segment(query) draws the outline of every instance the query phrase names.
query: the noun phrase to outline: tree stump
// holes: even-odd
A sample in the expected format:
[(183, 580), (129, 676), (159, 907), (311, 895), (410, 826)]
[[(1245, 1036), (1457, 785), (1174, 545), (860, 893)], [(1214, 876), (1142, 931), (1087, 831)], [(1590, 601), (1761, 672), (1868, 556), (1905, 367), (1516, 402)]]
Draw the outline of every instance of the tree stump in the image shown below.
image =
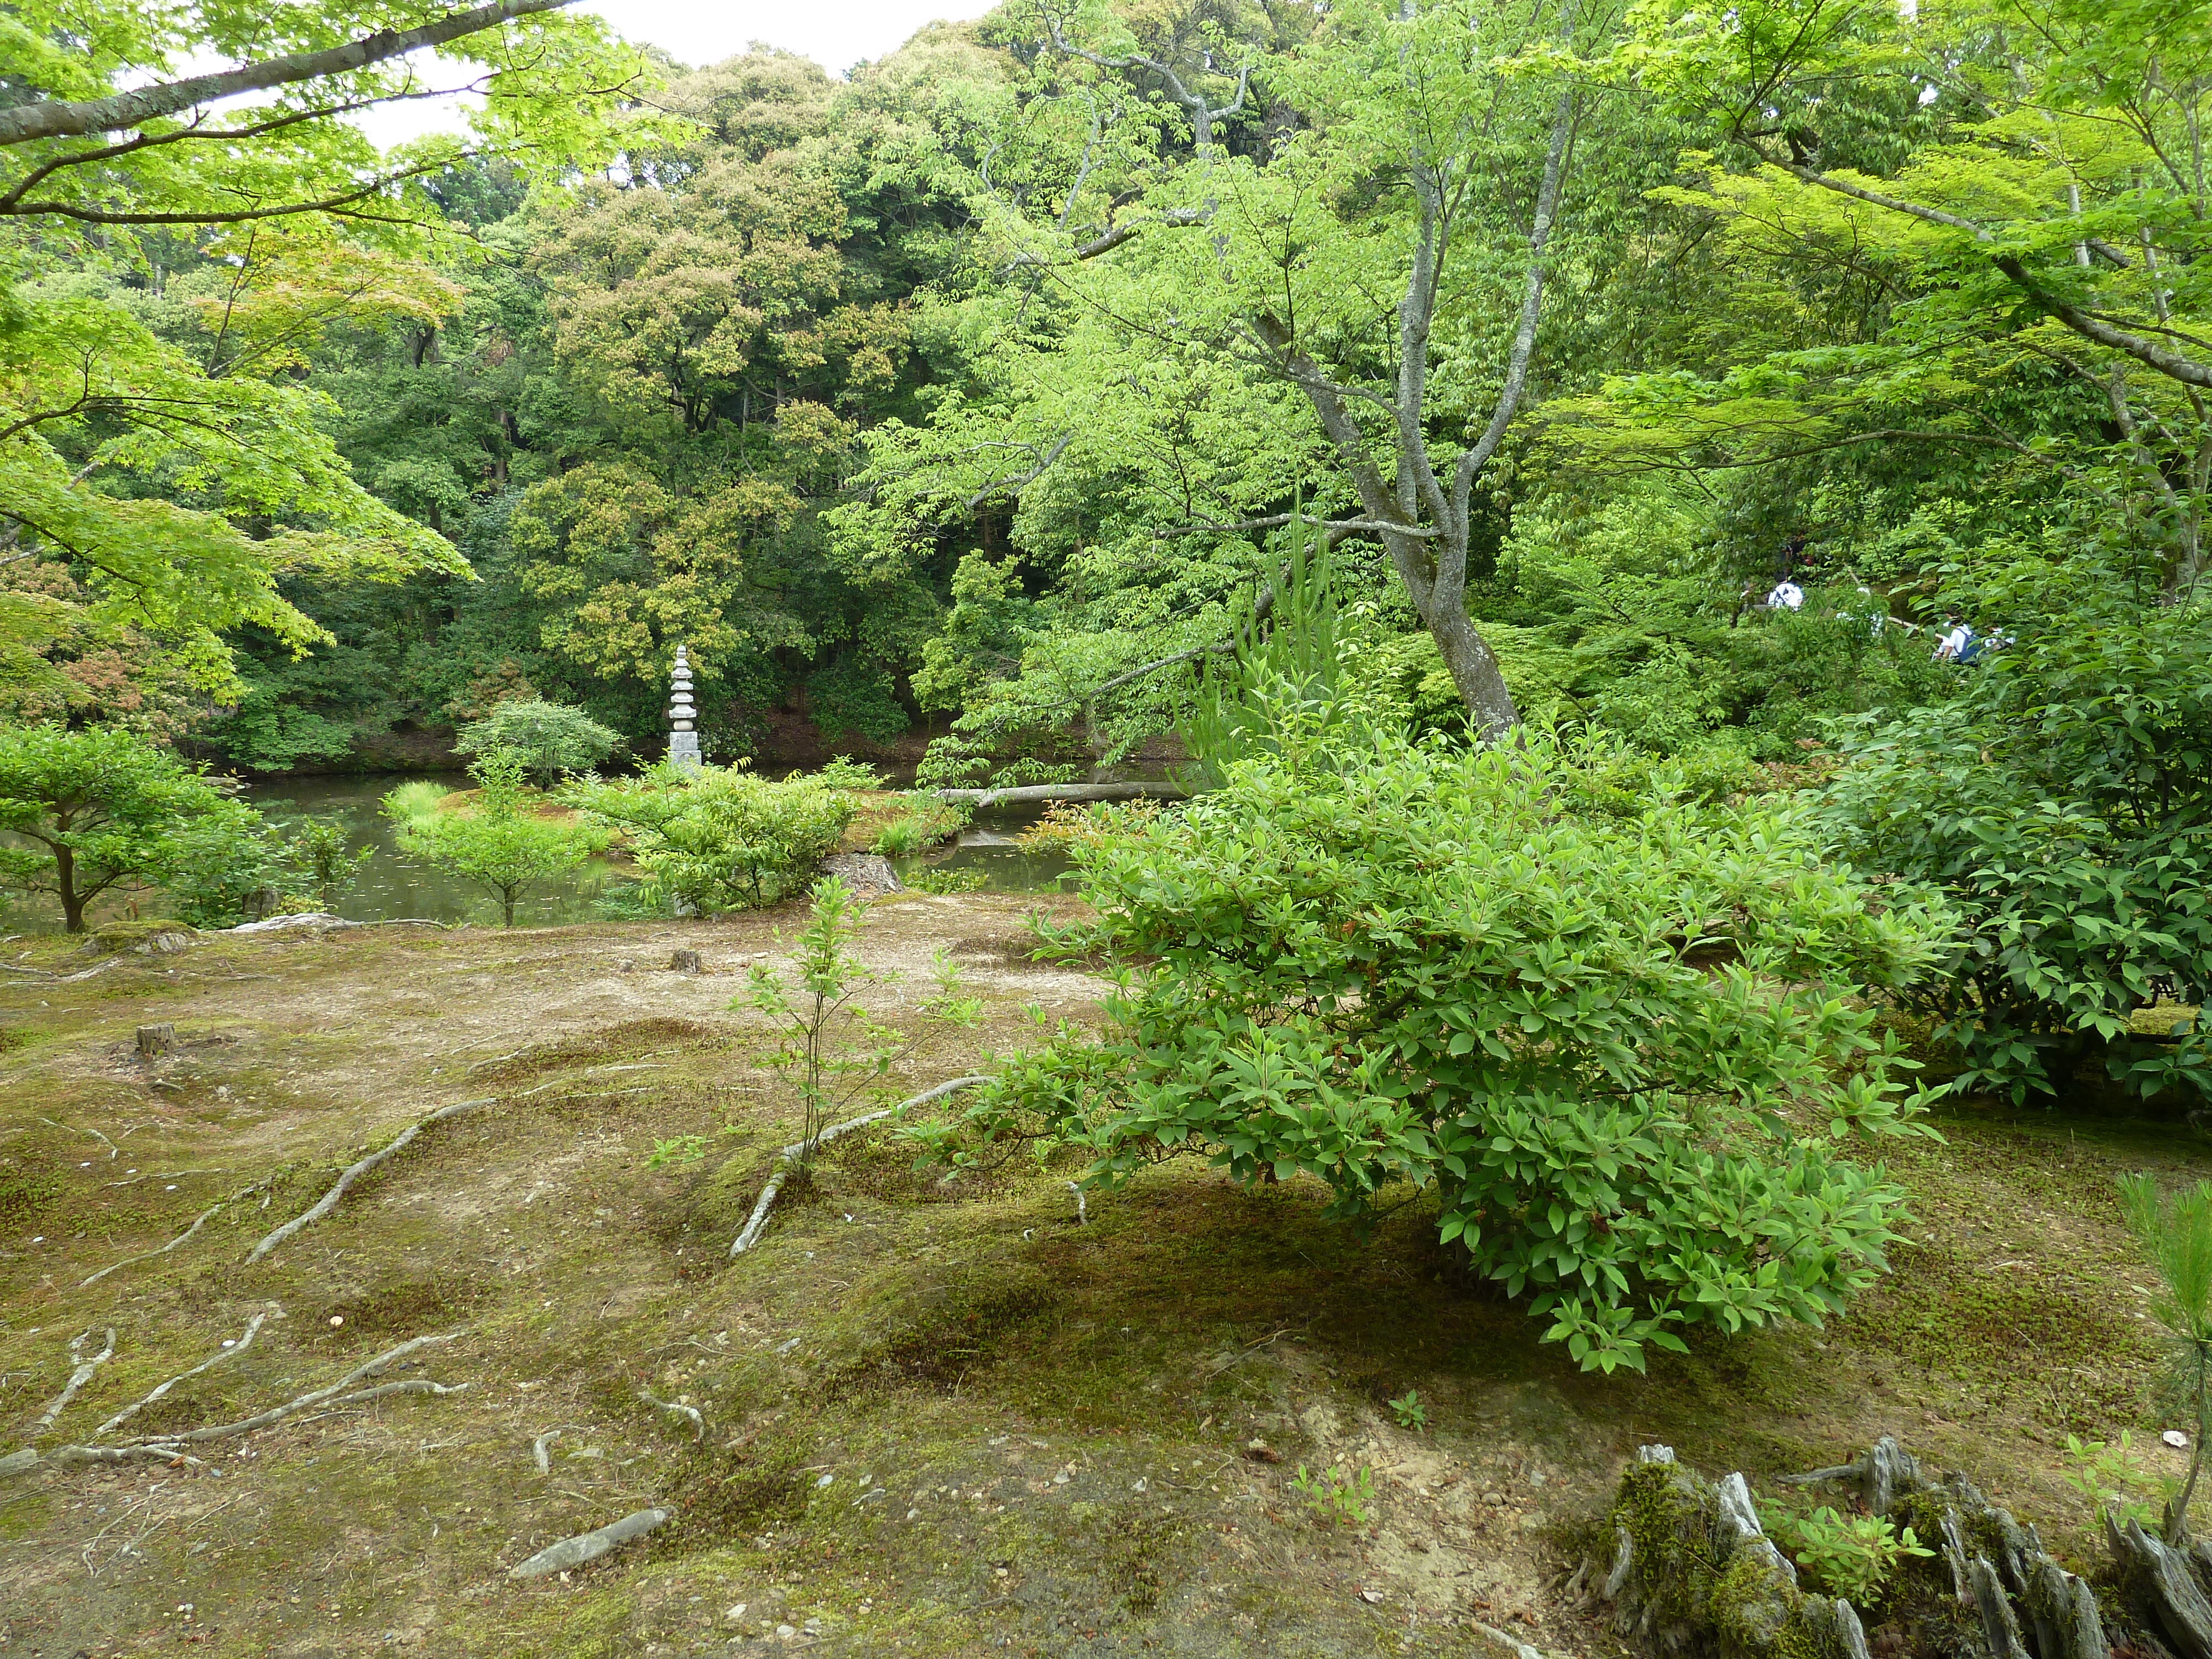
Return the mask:
[(159, 1058), (171, 1052), (175, 1045), (175, 1029), (173, 1024), (166, 1023), (137, 1027), (136, 1032), (136, 1048), (141, 1058), (149, 1060)]
[(690, 949), (677, 949), (672, 954), (668, 965), (670, 971), (696, 975), (703, 971), (699, 951)]

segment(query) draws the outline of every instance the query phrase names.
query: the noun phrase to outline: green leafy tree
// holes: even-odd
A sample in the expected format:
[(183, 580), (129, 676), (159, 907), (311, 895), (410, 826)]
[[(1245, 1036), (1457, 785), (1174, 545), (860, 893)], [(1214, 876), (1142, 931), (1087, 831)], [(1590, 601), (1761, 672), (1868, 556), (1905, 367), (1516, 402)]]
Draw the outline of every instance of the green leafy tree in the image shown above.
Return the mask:
[(704, 768), (696, 773), (660, 766), (640, 779), (592, 783), (572, 788), (563, 796), (595, 817), (629, 832), (635, 859), (655, 899), (708, 915), (758, 906), (811, 885), (820, 860), (835, 849), (855, 809), (850, 794), (812, 777), (770, 781), (735, 768)]
[(375, 854), (373, 847), (351, 849), (346, 824), (332, 818), (309, 819), (288, 838), (288, 853), (309, 884), (320, 909), (334, 912), (338, 899), (350, 888)]
[(2203, 1465), (2206, 1437), (2212, 1432), (2212, 1183), (2203, 1182), (2164, 1199), (2152, 1176), (2139, 1175), (2121, 1179), (2121, 1190), (2128, 1223), (2158, 1273), (2164, 1293), (2153, 1310), (2172, 1344), (2172, 1378), (2192, 1417), (2195, 1428), (2187, 1480), (2167, 1505), (2164, 1529), (2168, 1542), (2180, 1547), (2189, 1540), (2188, 1512)]
[(2133, 581), (2125, 565), (2063, 544), (2014, 550), (2008, 565), (1977, 570), (1971, 592), (2020, 636), (1969, 667), (1957, 698), (1887, 720), (1867, 715), (1838, 729), (1846, 763), (1826, 795), (1844, 854), (1862, 868), (1942, 887), (1966, 925), (1943, 969), (1909, 988), (1907, 1000), (1934, 1015), (1966, 1062), (1963, 1085), (2026, 1098), (2061, 1093), (2078, 1064), (2098, 1061), (2143, 1095), (2170, 1087), (2212, 1094), (2212, 1058), (2201, 1031), (2147, 1054), (2129, 1041), (2133, 1013), (2164, 997), (2195, 1004), (2212, 994), (2212, 633), (2203, 602), (2163, 603), (2154, 581)]
[(1576, 759), (1545, 738), (1487, 750), (1385, 741), (1300, 761), (1295, 734), (1273, 756), (1231, 765), (1227, 783), (1187, 810), (1073, 843), (1097, 922), (1063, 937), (1119, 964), (1104, 1036), (1066, 1030), (975, 1109), (987, 1128), (1055, 1136), (1091, 1153), (1091, 1180), (1119, 1183), (1158, 1158), (1197, 1153), (1245, 1182), (1310, 1176), (1328, 1190), (1331, 1216), (1363, 1224), (1414, 1191), (1431, 1195), (1442, 1243), (1518, 1298), (1589, 1368), (1642, 1367), (1650, 1347), (1680, 1349), (1684, 1326), (1818, 1322), (1881, 1273), (1904, 1199), (1880, 1167), (1852, 1161), (1854, 1144), (1916, 1132), (1920, 1100), (1900, 1079), (1911, 1065), (1876, 1029), (1864, 990), (1909, 981), (1932, 960), (1945, 931), (1942, 913), (1827, 867), (1810, 814), (1785, 805), (1696, 805), (1660, 786), (1632, 817), (1575, 811)]
[(504, 750), (521, 758), (526, 775), (537, 781), (550, 784), (565, 774), (590, 770), (622, 746), (619, 735), (574, 707), (537, 700), (501, 702), (486, 716), (463, 727), (455, 746), (461, 752), (472, 754)]
[(187, 840), (196, 834), (250, 837), (257, 817), (173, 754), (120, 727), (101, 727), (74, 732), (50, 726), (0, 727), (0, 875), (18, 890), (51, 895), (60, 903), (67, 932), (84, 932), (87, 906), (118, 885), (159, 883), (188, 854)]
[[(464, 10), (349, 0), (277, 12), (232, 1), (98, 0), (83, 6), (35, 1), (9, 14), (10, 98), (0, 123), (0, 531), (9, 545), (65, 574), (81, 592), (59, 617), (10, 592), (0, 597), (0, 634), (52, 633), (71, 619), (107, 634), (135, 628), (207, 690), (230, 689), (225, 632), (250, 623), (301, 651), (325, 635), (279, 592), (279, 577), (307, 572), (356, 578), (462, 568), (450, 544), (362, 489), (327, 437), (328, 401), (288, 373), (303, 343), (342, 313), (435, 315), (447, 304), (422, 258), (449, 228), (422, 181), (472, 156), (526, 154), (548, 170), (592, 164), (617, 148), (615, 93), (640, 82), (644, 62), (594, 22), (556, 15), (566, 0), (499, 0)], [(369, 106), (425, 95), (424, 48), (485, 95), (468, 134), (432, 137), (386, 158), (345, 118)], [(166, 305), (181, 318), (198, 305), (204, 339), (187, 349), (188, 328), (155, 326)], [(190, 58), (221, 65), (181, 74)]]
[(821, 1132), (879, 1088), (891, 1070), (934, 1036), (975, 1024), (981, 1005), (959, 994), (951, 963), (940, 958), (937, 992), (919, 1006), (924, 1024), (912, 1034), (876, 1018), (862, 1000), (871, 989), (896, 979), (896, 973), (868, 968), (854, 949), (864, 924), (866, 906), (842, 881), (831, 876), (813, 885), (809, 921), (792, 959), (797, 983), (765, 964), (750, 969), (748, 988), (729, 1006), (763, 1016), (779, 1037), (778, 1046), (760, 1056), (763, 1065), (787, 1077), (802, 1107), (804, 1125), (797, 1167), (806, 1170)]
[(398, 829), (400, 848), (486, 890), (500, 902), (504, 926), (513, 927), (516, 903), (531, 889), (580, 867), (594, 851), (594, 837), (587, 829), (572, 822), (540, 817), (532, 811), (523, 797), (524, 763), (520, 757), (502, 750), (483, 753), (471, 769), (480, 786), (472, 802), (464, 807), (423, 815), (412, 813), (410, 802), (388, 802)]

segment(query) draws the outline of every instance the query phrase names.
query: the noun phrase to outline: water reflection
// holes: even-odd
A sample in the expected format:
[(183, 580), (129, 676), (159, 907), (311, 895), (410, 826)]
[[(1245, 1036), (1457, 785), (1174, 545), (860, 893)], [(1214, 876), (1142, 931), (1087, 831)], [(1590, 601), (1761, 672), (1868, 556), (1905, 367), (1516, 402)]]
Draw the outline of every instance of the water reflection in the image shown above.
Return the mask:
[[(370, 860), (335, 908), (345, 919), (369, 921), (407, 917), (498, 926), (501, 919), (497, 899), (476, 885), (399, 852), (394, 826), (377, 811), (382, 798), (408, 778), (386, 775), (301, 778), (251, 786), (243, 798), (286, 830), (312, 817), (334, 821), (346, 828), (349, 849), (371, 851)], [(516, 926), (555, 926), (594, 920), (601, 914), (599, 901), (611, 883), (623, 879), (605, 857), (597, 856), (574, 872), (533, 886), (516, 904)], [(465, 774), (429, 775), (430, 780), (457, 790), (473, 787)]]
[(1073, 866), (1066, 854), (1057, 851), (1027, 850), (1016, 838), (1043, 816), (1042, 807), (1016, 806), (979, 810), (952, 847), (890, 860), (901, 879), (909, 883), (934, 872), (979, 873), (981, 879), (978, 890), (1022, 893), (1070, 890), (1072, 884), (1060, 880)]

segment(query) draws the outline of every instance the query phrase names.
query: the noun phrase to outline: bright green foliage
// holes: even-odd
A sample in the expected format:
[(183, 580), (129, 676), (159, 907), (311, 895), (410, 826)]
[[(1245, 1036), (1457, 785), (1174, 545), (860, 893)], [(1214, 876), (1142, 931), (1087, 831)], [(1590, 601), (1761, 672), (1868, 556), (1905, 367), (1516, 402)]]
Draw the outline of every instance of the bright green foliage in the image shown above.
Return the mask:
[(705, 768), (695, 773), (659, 766), (636, 780), (587, 783), (573, 787), (563, 797), (595, 817), (628, 830), (651, 898), (708, 915), (760, 906), (811, 884), (819, 861), (835, 848), (854, 810), (850, 795), (805, 776), (774, 782), (736, 768)]
[(866, 906), (844, 883), (833, 876), (814, 884), (808, 923), (793, 955), (793, 984), (779, 970), (758, 963), (750, 969), (747, 991), (732, 1000), (730, 1008), (764, 1016), (779, 1039), (775, 1047), (757, 1056), (759, 1064), (786, 1077), (802, 1108), (804, 1127), (796, 1163), (802, 1171), (809, 1165), (818, 1134), (881, 1089), (890, 1071), (938, 1035), (973, 1025), (980, 1013), (980, 1004), (961, 994), (950, 958), (939, 957), (937, 991), (920, 1004), (923, 1024), (910, 1034), (876, 1018), (859, 1000), (866, 990), (897, 978), (896, 972), (871, 969), (853, 948), (861, 932)]
[(60, 903), (68, 932), (84, 932), (87, 905), (118, 886), (158, 882), (204, 854), (219, 851), (225, 860), (242, 842), (260, 845), (258, 817), (173, 754), (123, 729), (110, 726), (71, 732), (58, 727), (0, 726), (0, 880), (20, 890), (52, 895)]
[(1898, 1528), (1887, 1516), (1843, 1515), (1826, 1505), (1803, 1514), (1775, 1505), (1765, 1516), (1768, 1532), (1777, 1544), (1812, 1575), (1822, 1592), (1847, 1600), (1862, 1611), (1879, 1606), (1883, 1587), (1901, 1559), (1933, 1557), (1935, 1552), (1921, 1545), (1912, 1528)]
[(1363, 1224), (1406, 1185), (1434, 1193), (1441, 1240), (1519, 1297), (1587, 1367), (1642, 1366), (1648, 1344), (1680, 1349), (1679, 1327), (1820, 1321), (1880, 1273), (1903, 1200), (1881, 1169), (1850, 1161), (1853, 1143), (1916, 1132), (1919, 1102), (1898, 1079), (1908, 1067), (1862, 1000), (1866, 988), (1907, 984), (1929, 963), (1948, 927), (1939, 910), (1826, 866), (1811, 816), (1784, 802), (1698, 806), (1656, 793), (1633, 817), (1572, 810), (1573, 755), (1534, 735), (1515, 746), (1472, 752), (1435, 743), (1332, 754), (1327, 766), (1252, 761), (1183, 812), (1077, 842), (1073, 850), (1098, 921), (1067, 933), (1065, 944), (1126, 963), (1103, 1038), (1069, 1029), (974, 1109), (985, 1129), (1056, 1135), (1094, 1154), (1091, 1179), (1121, 1182), (1158, 1157), (1199, 1152), (1244, 1182), (1309, 1175), (1328, 1187), (1334, 1215)]
[(1389, 1400), (1388, 1403), (1399, 1426), (1412, 1430), (1424, 1430), (1428, 1426), (1429, 1416), (1426, 1407), (1420, 1400), (1417, 1390), (1409, 1389), (1404, 1396)]
[(342, 823), (327, 817), (307, 820), (289, 840), (289, 851), (308, 884), (320, 909), (332, 911), (338, 898), (349, 889), (374, 855), (374, 848), (350, 850), (347, 830)]
[(2129, 1224), (2156, 1270), (2163, 1293), (2152, 1308), (2172, 1346), (2172, 1377), (2194, 1424), (2189, 1475), (2168, 1507), (2164, 1529), (2169, 1543), (2185, 1545), (2189, 1536), (2188, 1512), (2203, 1464), (2206, 1437), (2212, 1432), (2212, 1182), (2201, 1182), (2164, 1199), (2152, 1176), (2141, 1174), (2121, 1181), (2122, 1194)]
[(1982, 573), (1973, 592), (2020, 639), (1969, 667), (1957, 699), (1888, 722), (1863, 720), (1841, 730), (1848, 764), (1830, 791), (1829, 807), (1859, 868), (1942, 885), (1968, 924), (1944, 973), (1922, 980), (1906, 1000), (1936, 1014), (1966, 1060), (1966, 1085), (2025, 1097), (2062, 1091), (2075, 1062), (2103, 1054), (2113, 1073), (2145, 1094), (2172, 1086), (2212, 1092), (2212, 1054), (2201, 1031), (2143, 1058), (2125, 1042), (2131, 1012), (2164, 995), (2192, 1004), (2212, 994), (2212, 619), (2201, 602), (2165, 604), (2086, 553), (2069, 557), (2015, 556), (2009, 567)]
[(597, 839), (588, 828), (574, 823), (540, 817), (530, 809), (523, 796), (524, 766), (520, 756), (493, 750), (482, 755), (471, 769), (480, 786), (472, 802), (461, 809), (409, 817), (410, 802), (387, 797), (386, 810), (398, 823), (401, 850), (421, 857), (488, 890), (501, 904), (504, 927), (514, 927), (515, 904), (531, 888), (577, 868), (591, 856)]
[(462, 729), (454, 747), (464, 754), (506, 750), (520, 758), (526, 775), (541, 785), (552, 783), (564, 775), (592, 769), (622, 745), (619, 735), (574, 707), (538, 700), (505, 702)]
[(1310, 1471), (1302, 1463), (1290, 1482), (1317, 1517), (1363, 1528), (1371, 1523), (1375, 1514), (1373, 1471), (1370, 1466), (1351, 1467), (1340, 1463), (1322, 1471)]
[(286, 910), (303, 908), (312, 902), (304, 873), (294, 850), (273, 828), (239, 804), (238, 810), (179, 824), (173, 834), (173, 849), (161, 874), (168, 910), (179, 919), (200, 928), (226, 928)]
[[(2131, 1431), (2123, 1429), (2116, 1443), (2081, 1439), (2069, 1432), (2066, 1441), (2066, 1462), (2060, 1472), (2062, 1479), (2091, 1504), (2100, 1516), (2108, 1509), (2124, 1522), (2132, 1520), (2148, 1528), (2159, 1524), (2160, 1509), (2149, 1498), (2162, 1483), (2139, 1466), (2133, 1451)], [(2101, 1540), (2101, 1533), (2093, 1527), (2092, 1533)]]
[[(639, 80), (645, 64), (592, 21), (532, 4), (489, 15), (442, 49), (487, 76), (473, 135), (434, 137), (386, 158), (341, 113), (422, 91), (419, 57), (355, 63), (319, 76), (263, 78), (222, 106), (194, 94), (188, 71), (215, 59), (249, 66), (453, 15), (443, 8), (354, 0), (286, 9), (167, 0), (11, 6), (4, 25), (11, 97), (0, 148), (0, 524), (43, 568), (40, 600), (0, 595), (0, 635), (40, 662), (65, 635), (149, 641), (151, 661), (212, 692), (235, 690), (224, 634), (251, 624), (295, 653), (329, 637), (278, 590), (283, 576), (388, 580), (421, 571), (465, 572), (452, 545), (361, 487), (330, 440), (336, 405), (290, 373), (333, 322), (432, 324), (452, 307), (454, 290), (425, 264), (446, 226), (423, 181), (463, 155), (529, 153), (552, 168), (593, 165), (615, 149), (621, 116), (608, 94)], [(102, 107), (127, 87), (132, 107)]]

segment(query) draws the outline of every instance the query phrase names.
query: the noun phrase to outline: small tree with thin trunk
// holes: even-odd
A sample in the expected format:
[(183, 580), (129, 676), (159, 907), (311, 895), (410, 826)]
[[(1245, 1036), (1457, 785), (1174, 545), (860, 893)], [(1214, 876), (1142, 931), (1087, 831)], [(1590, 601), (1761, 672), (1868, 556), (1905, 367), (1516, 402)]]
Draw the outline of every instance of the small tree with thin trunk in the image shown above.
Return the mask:
[(88, 906), (118, 886), (157, 883), (179, 853), (181, 833), (249, 810), (171, 753), (122, 728), (101, 727), (74, 732), (53, 726), (0, 726), (0, 880), (21, 891), (52, 896), (59, 903), (68, 932), (83, 933)]
[(471, 769), (481, 787), (470, 807), (417, 817), (404, 817), (387, 797), (386, 811), (400, 823), (400, 848), (488, 890), (501, 902), (504, 927), (514, 927), (516, 903), (530, 889), (581, 866), (593, 849), (592, 832), (572, 822), (540, 817), (526, 810), (522, 799), (523, 758), (511, 751), (495, 750), (482, 755)]
[(2171, 1344), (2171, 1381), (2195, 1420), (2189, 1473), (2179, 1493), (2168, 1505), (2164, 1528), (2166, 1541), (2179, 1547), (2189, 1540), (2188, 1510), (2203, 1466), (2206, 1437), (2212, 1433), (2212, 1182), (2200, 1182), (2166, 1200), (2150, 1175), (2139, 1174), (2119, 1182), (2127, 1219), (2159, 1275), (2162, 1292), (2152, 1310)]

